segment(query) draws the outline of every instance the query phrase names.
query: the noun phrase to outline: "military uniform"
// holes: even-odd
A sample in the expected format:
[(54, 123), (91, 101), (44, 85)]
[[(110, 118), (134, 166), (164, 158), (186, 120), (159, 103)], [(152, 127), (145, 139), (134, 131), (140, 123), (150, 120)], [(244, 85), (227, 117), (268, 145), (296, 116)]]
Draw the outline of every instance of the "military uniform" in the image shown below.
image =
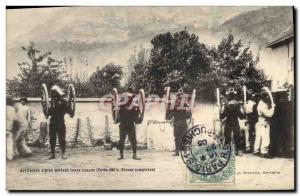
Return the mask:
[(258, 115), (258, 121), (256, 124), (256, 135), (254, 147), (254, 153), (258, 154), (259, 152), (263, 155), (268, 155), (270, 142), (270, 120), (274, 113), (275, 107), (275, 105), (269, 106), (265, 101), (261, 100), (260, 100), (257, 107)]
[(137, 157), (136, 153), (137, 149), (136, 130), (136, 123), (140, 123), (140, 112), (139, 107), (135, 106), (134, 105), (131, 109), (130, 106), (132, 99), (132, 97), (130, 97), (130, 101), (127, 104), (120, 107), (118, 112), (117, 117), (116, 123), (120, 123), (119, 126), (119, 134), (120, 138), (119, 142), (118, 147), (120, 151), (120, 156), (119, 160), (124, 158), (124, 153), (123, 153), (126, 136), (128, 135), (131, 146), (133, 153), (133, 158), (138, 160), (141, 159)]
[(226, 144), (230, 144), (231, 142), (231, 135), (233, 131), (234, 142), (235, 146), (235, 150), (238, 152), (241, 148), (240, 135), (240, 128), (238, 118), (242, 119), (244, 116), (241, 110), (241, 106), (239, 102), (233, 99), (234, 100), (231, 100), (227, 103), (226, 104), (223, 111), (221, 112), (220, 117), (224, 124), (224, 130), (225, 142)]
[(181, 106), (183, 99), (184, 94), (182, 89), (179, 89), (178, 93), (176, 95), (175, 105), (174, 109), (171, 109), (170, 107), (171, 105), (168, 106), (166, 114), (166, 119), (169, 120), (173, 118), (174, 135), (175, 141), (175, 152), (174, 156), (178, 156), (179, 155), (179, 151), (183, 136), (184, 136), (187, 131), (188, 126), (187, 123), (187, 119), (191, 118), (192, 113), (191, 112), (188, 107), (187, 103), (184, 103), (182, 108)]
[(245, 139), (246, 147), (246, 151), (248, 152), (252, 152), (254, 147), (255, 133), (255, 125), (258, 119), (257, 109), (257, 105), (253, 100), (249, 100), (245, 105), (246, 121)]
[(174, 111), (168, 111), (168, 115), (167, 119), (172, 119), (172, 117), (174, 121), (173, 125), (174, 129), (175, 147), (175, 154), (173, 155), (179, 155), (179, 151), (183, 136), (184, 136), (187, 131), (188, 126), (187, 123), (187, 118), (188, 120), (191, 116), (191, 112), (184, 110), (178, 110)]
[(20, 103), (16, 103), (18, 104), (15, 104), (16, 118), (14, 129), (14, 148), (15, 154), (17, 157), (20, 153), (23, 156), (30, 156), (33, 154), (32, 153), (31, 149), (27, 146), (27, 142), (26, 139), (29, 126), (30, 118), (30, 112), (29, 107), (26, 106)]
[(14, 131), (13, 129), (16, 118), (15, 114), (15, 110), (13, 106), (7, 105), (6, 108), (6, 144), (7, 160), (11, 160), (13, 159), (15, 154), (14, 149), (14, 141), (13, 137)]
[(66, 128), (65, 123), (64, 116), (67, 112), (67, 101), (63, 99), (62, 94), (61, 92), (60, 95), (56, 95), (56, 97), (52, 97), (51, 104), (49, 111), (50, 120), (49, 127), (50, 146), (51, 148), (51, 155), (50, 159), (55, 158), (56, 137), (58, 135), (60, 147), (61, 148), (62, 158), (66, 158), (65, 156), (65, 152), (66, 140), (65, 142), (66, 134)]

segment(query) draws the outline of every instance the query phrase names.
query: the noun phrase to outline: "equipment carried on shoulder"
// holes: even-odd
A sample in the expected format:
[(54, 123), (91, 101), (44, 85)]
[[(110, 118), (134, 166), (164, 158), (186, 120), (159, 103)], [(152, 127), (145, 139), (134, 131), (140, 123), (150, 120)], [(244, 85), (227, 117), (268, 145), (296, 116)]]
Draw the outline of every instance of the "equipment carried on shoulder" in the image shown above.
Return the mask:
[(143, 121), (145, 109), (145, 104), (146, 102), (145, 97), (145, 93), (143, 89), (140, 89), (138, 94), (125, 93), (119, 94), (117, 89), (113, 87), (112, 94), (112, 100), (111, 98), (112, 105), (111, 110), (112, 108), (112, 115), (114, 122), (114, 123), (118, 123), (118, 117), (120, 110), (120, 109), (129, 110), (137, 110), (139, 113), (139, 117), (136, 121), (136, 124), (141, 124)]
[(193, 89), (192, 93), (190, 94), (184, 93), (182, 88), (180, 88), (176, 94), (171, 94), (170, 89), (170, 87), (165, 87), (164, 92), (165, 101), (166, 107), (166, 114), (165, 116), (166, 120), (170, 120), (168, 118), (168, 114), (171, 112), (182, 110), (189, 111), (187, 112), (191, 112), (190, 122), (191, 120), (192, 122), (192, 115), (195, 102), (196, 94), (196, 89)]
[[(73, 84), (69, 84), (67, 88), (67, 93), (66, 97), (67, 105), (67, 111), (71, 118), (74, 117), (75, 113), (76, 99), (75, 89)], [(43, 83), (41, 87), (41, 101), (43, 112), (45, 116), (46, 120), (49, 116), (49, 112), (50, 104), (51, 101), (49, 97), (48, 90), (46, 84)], [(60, 96), (64, 96), (66, 95), (62, 95)]]

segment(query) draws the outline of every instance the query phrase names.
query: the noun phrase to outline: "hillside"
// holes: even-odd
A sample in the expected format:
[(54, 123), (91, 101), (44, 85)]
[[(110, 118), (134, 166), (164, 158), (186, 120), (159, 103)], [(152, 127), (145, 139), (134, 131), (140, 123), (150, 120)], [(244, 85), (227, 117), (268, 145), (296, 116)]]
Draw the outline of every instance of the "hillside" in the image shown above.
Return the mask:
[[(96, 70), (97, 66), (103, 66), (107, 63), (112, 62), (123, 65), (126, 68), (127, 61), (134, 52), (135, 48), (139, 49), (140, 46), (147, 47), (151, 46), (150, 42), (153, 37), (160, 33), (173, 32), (182, 30), (186, 27), (191, 31), (200, 36), (200, 40), (205, 43), (212, 40), (210, 34), (206, 31), (211, 27), (220, 24), (226, 20), (242, 12), (258, 8), (251, 7), (158, 7), (74, 7), (70, 8), (44, 8), (36, 10), (27, 10), (16, 13), (9, 11), (8, 14), (7, 59), (8, 77), (15, 76), (18, 71), (17, 63), (26, 59), (25, 55), (21, 48), (30, 41), (34, 41), (41, 51), (52, 51), (54, 57), (60, 59), (72, 57), (74, 61), (74, 65), (80, 70), (84, 65), (84, 71), (90, 73)], [(32, 15), (37, 16), (40, 21), (33, 26)], [(22, 23), (17, 23), (19, 18), (23, 18)], [(89, 68), (85, 65), (88, 60)], [(17, 33), (14, 29), (18, 29)]]
[[(270, 7), (266, 8), (254, 7), (139, 7), (138, 9), (135, 7), (120, 8), (116, 7), (84, 7), (74, 8), (53, 8), (44, 10), (40, 9), (38, 15), (36, 11), (30, 14), (37, 15), (42, 22), (38, 24), (30, 26), (33, 22), (31, 18), (24, 15), (14, 14), (9, 12), (8, 17), (8, 21), (15, 21), (13, 15), (18, 18), (22, 17), (23, 26), (16, 24), (12, 24), (8, 23), (7, 30), (7, 77), (10, 78), (18, 73), (17, 63), (26, 60), (25, 54), (20, 47), (26, 45), (30, 41), (34, 41), (42, 51), (52, 51), (54, 57), (60, 59), (72, 57), (78, 70), (83, 70), (88, 73), (95, 71), (97, 66), (103, 66), (109, 62), (113, 62), (123, 65), (125, 70), (129, 58), (141, 45), (144, 47), (151, 47), (150, 41), (156, 35), (160, 33), (179, 31), (185, 28), (199, 36), (200, 41), (209, 45), (218, 43), (221, 38), (227, 35), (230, 30), (237, 38), (242, 38), (244, 43), (250, 41), (263, 46), (279, 33), (292, 23), (291, 7)], [(89, 67), (86, 66), (88, 61)], [(15, 29), (18, 29), (17, 34)]]
[(217, 34), (222, 35), (225, 33), (231, 32), (236, 35), (243, 39), (259, 45), (260, 46), (264, 46), (280, 33), (291, 25), (293, 24), (293, 16), (292, 7), (269, 7), (255, 10), (254, 10), (239, 14), (239, 15), (226, 21), (222, 24), (211, 29)]

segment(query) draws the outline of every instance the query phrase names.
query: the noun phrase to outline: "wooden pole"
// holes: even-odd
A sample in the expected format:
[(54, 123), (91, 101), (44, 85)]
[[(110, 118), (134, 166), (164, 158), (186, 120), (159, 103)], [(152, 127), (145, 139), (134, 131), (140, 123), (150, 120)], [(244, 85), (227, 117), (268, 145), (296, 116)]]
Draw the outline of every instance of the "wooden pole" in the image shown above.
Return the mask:
[(81, 122), (80, 118), (77, 118), (76, 131), (75, 135), (74, 144), (73, 146), (75, 147), (77, 142), (78, 142), (78, 137), (81, 124)]
[(93, 134), (91, 128), (90, 118), (88, 117), (85, 119), (87, 120), (87, 124), (89, 135), (90, 140), (93, 147), (95, 146), (94, 141)]
[(108, 115), (105, 115), (105, 142), (107, 143), (111, 143), (111, 141), (109, 129), (109, 124)]
[(48, 132), (47, 126), (47, 122), (41, 122), (40, 124), (40, 128), (39, 141), (42, 147), (43, 146), (44, 146), (47, 140)]

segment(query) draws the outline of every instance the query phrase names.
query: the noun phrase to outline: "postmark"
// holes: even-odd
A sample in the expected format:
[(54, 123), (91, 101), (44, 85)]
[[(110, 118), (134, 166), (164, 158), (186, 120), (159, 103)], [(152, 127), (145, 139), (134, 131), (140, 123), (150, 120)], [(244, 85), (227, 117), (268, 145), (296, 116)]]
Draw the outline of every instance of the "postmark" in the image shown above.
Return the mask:
[(182, 160), (186, 166), (190, 171), (192, 173), (192, 177), (205, 182), (221, 182), (225, 181), (231, 177), (234, 173), (234, 164), (233, 149), (231, 145), (224, 142), (224, 137), (217, 135), (213, 129), (207, 125), (201, 124), (202, 125), (197, 125), (188, 130), (182, 139), (181, 147), (180, 151)]

